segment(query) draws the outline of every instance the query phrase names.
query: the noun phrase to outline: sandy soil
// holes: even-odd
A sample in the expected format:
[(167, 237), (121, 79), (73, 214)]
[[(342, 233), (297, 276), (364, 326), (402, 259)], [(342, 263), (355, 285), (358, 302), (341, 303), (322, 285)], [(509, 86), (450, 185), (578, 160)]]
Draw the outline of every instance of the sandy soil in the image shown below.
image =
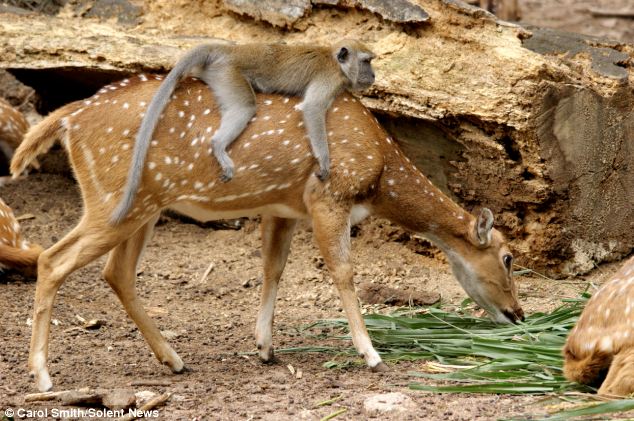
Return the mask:
[[(241, 230), (210, 230), (163, 217), (142, 263), (138, 286), (143, 302), (191, 370), (183, 375), (174, 375), (156, 361), (137, 330), (100, 275), (103, 259), (73, 273), (59, 291), (54, 311), (55, 324), (51, 326), (50, 367), (56, 390), (86, 387), (125, 388), (132, 380), (168, 380), (169, 386), (132, 388), (136, 390), (169, 391), (175, 394), (160, 414), (166, 419), (281, 419), (286, 418), (319, 419), (341, 408), (348, 408), (345, 419), (363, 419), (362, 406), (364, 398), (379, 392), (402, 391), (413, 398), (419, 409), (403, 414), (402, 419), (436, 419), (467, 420), (529, 415), (542, 411), (532, 397), (433, 395), (408, 390), (408, 371), (420, 369), (420, 363), (393, 363), (391, 373), (377, 375), (361, 367), (333, 371), (322, 366), (330, 357), (324, 354), (279, 354), (279, 364), (263, 365), (253, 356), (240, 354), (255, 350), (253, 332), (260, 285), (259, 232), (253, 222)], [(445, 302), (455, 304), (466, 298), (442, 258), (428, 258), (414, 251), (430, 252), (386, 221), (372, 220), (361, 225), (353, 241), (357, 282), (372, 281), (396, 287), (440, 292)], [(342, 317), (339, 300), (311, 238), (310, 226), (304, 224), (298, 229), (279, 295), (274, 340), (277, 348), (336, 344), (301, 335), (297, 329), (318, 319)], [(60, 175), (40, 174), (2, 188), (2, 198), (14, 208), (17, 215), (33, 214), (36, 218), (23, 221), (25, 233), (32, 240), (49, 247), (75, 225), (81, 213), (81, 199), (73, 181)], [(0, 283), (0, 299), (3, 309), (0, 321), (0, 336), (4, 339), (0, 354), (0, 406), (24, 407), (23, 395), (34, 391), (26, 367), (34, 284), (15, 274), (3, 274)], [(520, 277), (520, 299), (528, 312), (553, 308), (561, 298), (575, 296), (590, 281), (600, 284), (617, 266), (602, 268), (586, 279), (562, 282)], [(93, 331), (81, 329), (75, 315), (103, 320), (105, 326)], [(341, 395), (342, 399), (331, 407), (315, 407), (318, 402)], [(304, 372), (301, 380), (294, 377), (287, 368), (288, 363)], [(215, 267), (206, 280), (200, 281), (201, 275), (212, 261)], [(56, 407), (52, 404), (29, 405), (29, 408)]]

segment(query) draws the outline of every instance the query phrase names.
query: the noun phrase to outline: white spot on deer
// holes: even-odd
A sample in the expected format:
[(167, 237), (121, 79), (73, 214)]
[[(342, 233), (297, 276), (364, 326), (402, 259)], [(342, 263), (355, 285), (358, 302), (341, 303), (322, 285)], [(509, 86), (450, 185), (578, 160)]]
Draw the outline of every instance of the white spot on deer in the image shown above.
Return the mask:
[(298, 127), (302, 127), (304, 124), (304, 122), (302, 121), (300, 121), (297, 126)]
[(263, 159), (267, 160), (271, 160), (273, 157), (273, 155), (268, 155)]
[(251, 143), (250, 142), (246, 142), (243, 146), (244, 149), (245, 147), (245, 149), (250, 147)]
[(348, 139), (344, 139), (339, 143), (344, 144), (348, 143)]
[(287, 97), (285, 97), (283, 101), (284, 105), (285, 104), (289, 102), (289, 98)]
[(183, 103), (184, 106), (189, 106), (190, 104), (188, 100), (184, 100)]
[(268, 115), (265, 115), (263, 118), (263, 120), (267, 121), (271, 119), (272, 118)]
[(194, 166), (193, 162), (192, 164), (191, 162), (187, 167), (188, 171), (192, 171)]
[(391, 139), (389, 137), (385, 137), (387, 138), (385, 139), (389, 145), (390, 143), (391, 145)]
[(267, 106), (272, 104), (272, 101), (268, 99), (267, 99), (262, 102), (266, 105), (267, 105)]
[(290, 143), (290, 140), (285, 140), (281, 143), (286, 146)]
[(178, 110), (178, 114), (179, 118), (183, 118), (185, 115), (184, 111), (180, 110), (179, 112)]
[(180, 184), (182, 185), (180, 186), (185, 186), (188, 182), (189, 181), (185, 179), (183, 180), (182, 180)]
[(267, 133), (265, 134), (270, 135), (272, 135), (276, 132), (273, 130), (269, 130), (265, 132)]
[(190, 129), (191, 129), (193, 125), (193, 121), (192, 123), (191, 121), (187, 123), (187, 128)]
[(162, 178), (162, 174), (159, 172), (158, 172), (155, 177), (156, 182), (157, 181), (160, 181)]
[(207, 127), (206, 130), (207, 133), (211, 133), (213, 129), (211, 128), (213, 127)]
[(298, 158), (296, 158), (290, 161), (291, 164), (296, 164), (300, 162), (302, 160)]
[(198, 150), (197, 152), (195, 152), (194, 157), (195, 161), (196, 159), (197, 161), (200, 156), (200, 152)]
[(114, 155), (111, 160), (111, 161), (113, 164), (118, 162), (119, 158), (118, 155)]
[(603, 337), (602, 337), (599, 343), (599, 348), (604, 352), (608, 352), (608, 353), (612, 351), (612, 345), (613, 345), (611, 337), (605, 336)]
[(349, 120), (350, 116), (349, 115), (345, 115), (343, 119), (345, 120)]
[(184, 131), (180, 133), (179, 138), (183, 139), (185, 137), (186, 133), (185, 131)]
[(196, 118), (196, 116), (192, 114), (190, 117), (190, 121), (194, 121)]
[(128, 136), (130, 134), (130, 130), (129, 129), (125, 129), (123, 132), (123, 136)]
[(194, 138), (191, 142), (190, 144), (191, 146), (195, 146), (198, 142), (198, 138)]
[(201, 190), (203, 188), (204, 184), (202, 182), (198, 181), (197, 180), (194, 184), (194, 189), (199, 190)]
[(129, 107), (129, 103), (125, 102), (124, 104), (123, 102), (123, 106), (122, 104), (123, 109), (128, 109)]
[(172, 161), (170, 157), (169, 156), (165, 156), (164, 161), (165, 163), (169, 165), (170, 163), (171, 165)]
[(274, 172), (279, 172), (283, 170), (283, 167), (276, 167), (274, 170)]
[(146, 82), (148, 79), (145, 74), (141, 74), (140, 73), (139, 78), (142, 82)]
[(251, 170), (255, 169), (259, 167), (259, 164), (253, 164), (251, 165), (250, 165), (248, 169)]
[(129, 150), (130, 146), (128, 143), (125, 143), (121, 145), (121, 148), (125, 151)]
[(369, 160), (373, 160), (374, 159), (373, 155), (369, 155), (367, 157)]
[(158, 141), (156, 140), (152, 140), (151, 142), (151, 146), (156, 146), (158, 145)]
[(300, 148), (302, 146), (299, 144), (295, 144), (293, 148), (294, 149), (296, 150)]
[(245, 170), (248, 167), (244, 166), (240, 166), (239, 168), (238, 166), (237, 172), (241, 172)]
[(393, 179), (388, 179), (387, 181), (388, 185), (393, 186), (395, 184), (395, 180)]

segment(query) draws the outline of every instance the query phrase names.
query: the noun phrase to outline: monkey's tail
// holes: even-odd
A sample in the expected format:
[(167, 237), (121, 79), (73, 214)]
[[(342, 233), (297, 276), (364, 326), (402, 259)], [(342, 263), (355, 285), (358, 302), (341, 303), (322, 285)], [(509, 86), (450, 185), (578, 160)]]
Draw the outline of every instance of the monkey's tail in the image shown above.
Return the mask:
[(132, 159), (122, 197), (109, 220), (112, 225), (117, 225), (125, 218), (134, 202), (137, 191), (141, 182), (145, 161), (153, 133), (165, 108), (169, 102), (174, 91), (181, 78), (198, 66), (204, 66), (209, 64), (209, 52), (217, 46), (206, 44), (192, 49), (182, 57), (168, 74), (153, 97), (149, 105), (136, 136)]
[(21, 143), (16, 150), (11, 161), (10, 171), (14, 179), (18, 177), (32, 162), (36, 162), (36, 157), (40, 154), (47, 152), (58, 140), (62, 139), (66, 132), (65, 116), (73, 109), (72, 104), (61, 108), (48, 115), (47, 117), (34, 126), (29, 129)]

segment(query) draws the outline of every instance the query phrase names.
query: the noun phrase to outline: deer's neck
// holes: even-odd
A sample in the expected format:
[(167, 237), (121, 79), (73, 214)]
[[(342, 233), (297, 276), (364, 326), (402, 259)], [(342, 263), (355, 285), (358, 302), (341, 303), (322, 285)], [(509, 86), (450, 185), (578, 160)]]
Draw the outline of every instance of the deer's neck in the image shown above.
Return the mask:
[(398, 149), (386, 153), (384, 170), (381, 177), (379, 190), (374, 205), (375, 214), (385, 217), (409, 230), (424, 235), (446, 252), (451, 251), (456, 243), (466, 239), (474, 220), (472, 216), (432, 184)]

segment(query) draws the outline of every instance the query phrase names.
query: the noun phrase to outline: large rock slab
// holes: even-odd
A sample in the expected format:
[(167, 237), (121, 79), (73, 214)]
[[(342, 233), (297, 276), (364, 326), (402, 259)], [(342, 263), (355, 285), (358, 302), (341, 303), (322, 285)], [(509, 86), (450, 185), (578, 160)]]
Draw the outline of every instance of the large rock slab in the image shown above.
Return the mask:
[[(631, 67), (634, 47), (612, 41), (518, 26), (500, 21), (488, 12), (455, 0), (424, 1), (428, 21), (406, 24), (389, 19), (388, 12), (369, 7), (386, 3), (356, 0), (285, 1), (278, 4), (304, 7), (289, 29), (273, 26), (262, 16), (238, 15), (222, 2), (191, 3), (154, 0), (146, 2), (142, 23), (133, 28), (80, 19), (0, 14), (0, 67), (7, 68), (37, 91), (50, 107), (91, 93), (101, 84), (130, 73), (168, 70), (185, 49), (210, 39), (225, 39), (236, 42), (309, 42), (327, 44), (346, 36), (362, 39), (379, 55), (375, 62), (377, 82), (362, 98), (415, 162), (433, 181), (471, 211), (486, 205), (496, 213), (496, 223), (512, 241), (519, 263), (556, 277), (584, 273), (599, 263), (625, 257), (634, 247), (633, 171), (634, 79)], [(411, 1), (406, 3), (421, 7), (422, 1)]]

